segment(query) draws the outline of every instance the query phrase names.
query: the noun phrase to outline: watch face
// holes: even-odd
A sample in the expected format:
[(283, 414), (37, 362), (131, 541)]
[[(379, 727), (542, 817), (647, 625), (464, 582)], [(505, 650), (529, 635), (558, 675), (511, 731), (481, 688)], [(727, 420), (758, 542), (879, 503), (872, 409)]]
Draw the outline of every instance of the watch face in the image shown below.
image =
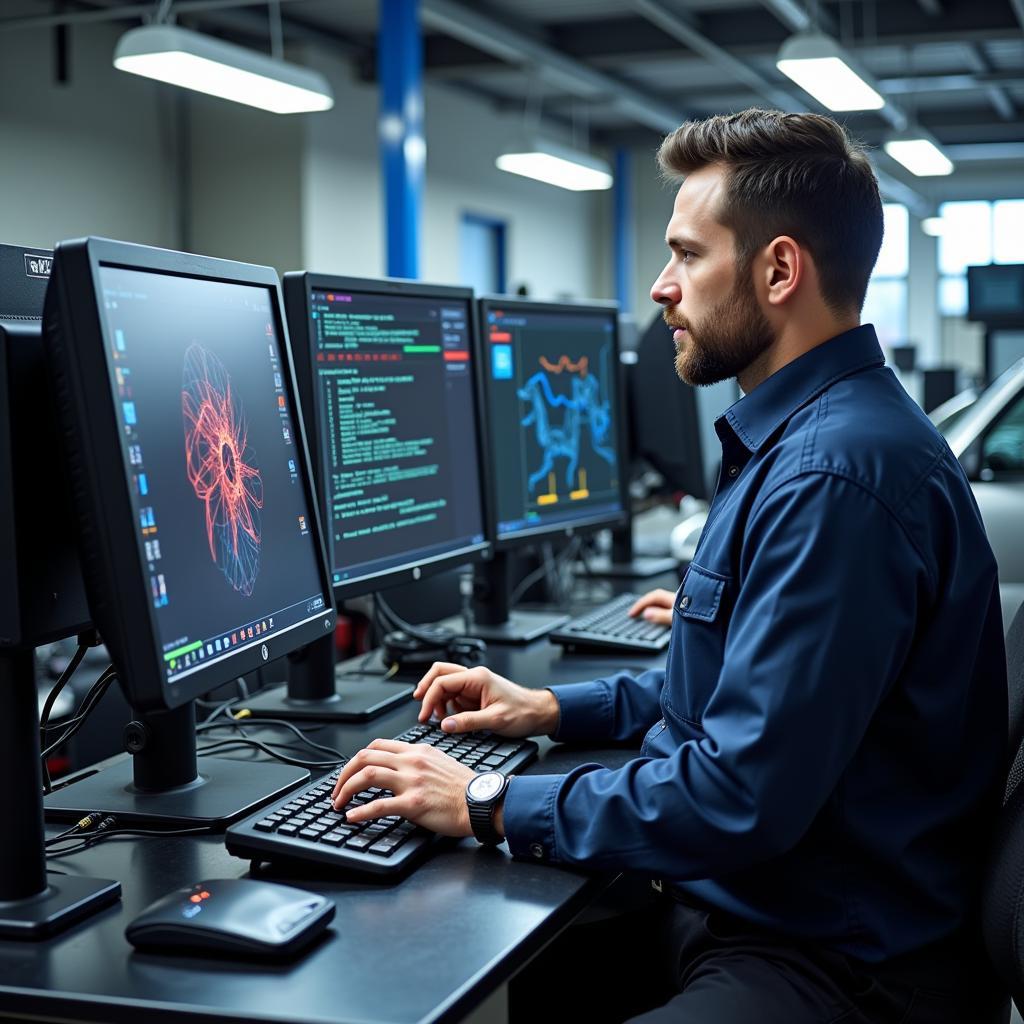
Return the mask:
[(497, 772), (488, 772), (478, 775), (470, 781), (468, 788), (469, 795), (475, 800), (485, 801), (496, 795), (501, 789), (504, 783), (504, 776)]

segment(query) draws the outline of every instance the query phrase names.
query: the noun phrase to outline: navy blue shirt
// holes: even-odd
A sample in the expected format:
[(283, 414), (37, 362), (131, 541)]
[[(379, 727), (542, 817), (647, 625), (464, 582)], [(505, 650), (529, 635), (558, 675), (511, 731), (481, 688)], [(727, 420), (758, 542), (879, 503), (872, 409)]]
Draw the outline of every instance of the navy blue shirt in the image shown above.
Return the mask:
[(504, 804), (505, 831), (514, 854), (594, 868), (643, 872), (664, 879), (694, 899), (787, 935), (810, 939), (865, 960), (878, 961), (949, 936), (965, 921), (980, 875), (979, 860), (998, 801), (1005, 760), (1007, 721), (1006, 669), (995, 561), (968, 483), (955, 456), (887, 367), (871, 325), (839, 335), (784, 366), (715, 421), (724, 456), (720, 481), (695, 556), (676, 595), (666, 669), (552, 688), (561, 709), (557, 740), (643, 740), (640, 756), (615, 771), (591, 763), (565, 775), (513, 778)]

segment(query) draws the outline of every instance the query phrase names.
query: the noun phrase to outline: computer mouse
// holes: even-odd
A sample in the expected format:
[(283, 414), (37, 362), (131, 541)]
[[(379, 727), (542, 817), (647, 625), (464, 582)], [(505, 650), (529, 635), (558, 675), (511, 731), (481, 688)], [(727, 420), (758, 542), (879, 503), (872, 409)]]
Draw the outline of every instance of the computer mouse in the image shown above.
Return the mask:
[(243, 954), (247, 956), (287, 957), (301, 950), (325, 930), (335, 913), (334, 902), (321, 895), (280, 884), (249, 879), (216, 879), (203, 881), (160, 898), (130, 923), (125, 932), (127, 940), (140, 949), (192, 953)]

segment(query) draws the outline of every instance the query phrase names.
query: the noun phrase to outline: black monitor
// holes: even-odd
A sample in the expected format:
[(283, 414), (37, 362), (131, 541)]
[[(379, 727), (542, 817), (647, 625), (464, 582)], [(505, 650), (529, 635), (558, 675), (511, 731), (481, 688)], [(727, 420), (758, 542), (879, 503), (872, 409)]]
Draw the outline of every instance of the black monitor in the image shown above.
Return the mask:
[(650, 323), (638, 343), (635, 360), (628, 375), (630, 449), (633, 460), (646, 462), (664, 478), (666, 488), (672, 492), (709, 500), (708, 485), (701, 441), (696, 387), (679, 380), (674, 368), (675, 353), (670, 331), (659, 312)]
[[(476, 560), (487, 552), (480, 482), (481, 439), (478, 409), (475, 314), (472, 289), (394, 280), (373, 280), (294, 272), (285, 276), (285, 299), (315, 478), (317, 483), (334, 594), (337, 601), (412, 582), (444, 569)], [(352, 665), (338, 666), (337, 685), (320, 694), (269, 693), (250, 703), (253, 712), (304, 717), (362, 717), (410, 696), (410, 686), (359, 679)]]
[(623, 524), (627, 518), (626, 466), (618, 333), (618, 312), (616, 303), (548, 303), (497, 296), (480, 299), (488, 448), (489, 529), (497, 554), (489, 568), (483, 598), (476, 603), (474, 631), (490, 639), (518, 642), (541, 635), (558, 623), (545, 614), (533, 622), (510, 620), (505, 553), (519, 546)]
[(968, 312), (967, 320), (984, 322), (988, 326), (1021, 327), (1024, 323), (1024, 264), (991, 264), (980, 266), (967, 267)]
[(65, 475), (54, 470), (53, 459), (59, 445), (40, 326), (52, 255), (50, 250), (0, 244), (0, 563), (4, 568), (0, 584), (0, 774), (7, 782), (0, 791), (0, 817), (13, 825), (0, 848), (0, 938), (39, 939), (62, 929), (116, 900), (121, 892), (118, 882), (46, 871), (38, 697), (34, 667), (34, 648), (39, 644), (84, 632), (90, 623), (75, 545), (67, 530), (68, 501)]
[(333, 634), (335, 617), (276, 272), (270, 269), (93, 238), (58, 245), (47, 299), (44, 331), (57, 399), (92, 618), (110, 652), (122, 689), (142, 722), (133, 733), (134, 765), (117, 764), (47, 797), (47, 812), (56, 817), (77, 815), (82, 808), (111, 811), (123, 820), (162, 818), (218, 823), (234, 818), (307, 777), (292, 767), (196, 758), (193, 700), (242, 674)]

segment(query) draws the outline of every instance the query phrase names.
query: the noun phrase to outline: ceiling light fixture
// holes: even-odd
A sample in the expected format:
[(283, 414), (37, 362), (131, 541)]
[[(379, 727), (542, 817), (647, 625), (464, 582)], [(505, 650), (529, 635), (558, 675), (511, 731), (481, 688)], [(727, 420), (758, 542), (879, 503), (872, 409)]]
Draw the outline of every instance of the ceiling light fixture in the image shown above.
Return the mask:
[(613, 177), (609, 164), (605, 161), (580, 151), (549, 142), (535, 139), (513, 152), (505, 152), (496, 158), (496, 165), (499, 169), (573, 191), (605, 190), (612, 187)]
[(941, 217), (936, 216), (922, 219), (921, 224), (921, 229), (923, 233), (932, 237), (941, 237), (944, 231), (944, 223)]
[(776, 63), (779, 70), (830, 110), (839, 111), (879, 109), (885, 106), (885, 101), (868, 74), (855, 68), (855, 62), (835, 40), (819, 32), (804, 32), (790, 37), (780, 48)]
[(157, 24), (131, 29), (120, 38), (114, 54), (113, 66), (124, 71), (273, 112), (284, 114), (329, 110), (334, 104), (332, 91), (324, 76), (317, 72), (249, 49), (172, 25)]
[(950, 174), (955, 166), (942, 151), (936, 142), (918, 132), (912, 135), (894, 137), (884, 143), (885, 151), (912, 173), (918, 176), (937, 176)]

